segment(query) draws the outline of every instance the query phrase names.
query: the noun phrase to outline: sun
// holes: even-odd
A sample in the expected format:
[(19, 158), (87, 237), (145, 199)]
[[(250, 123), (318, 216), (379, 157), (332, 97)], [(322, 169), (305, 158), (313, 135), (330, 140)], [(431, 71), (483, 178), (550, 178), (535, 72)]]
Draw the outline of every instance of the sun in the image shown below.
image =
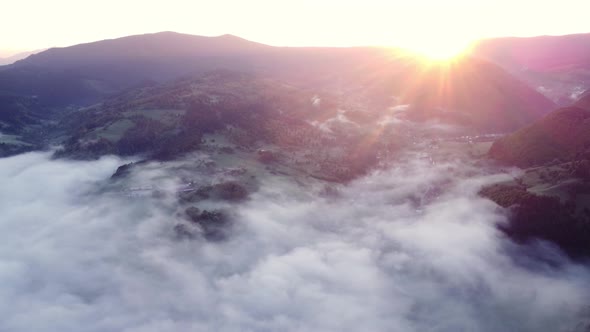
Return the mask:
[(405, 49), (409, 52), (420, 56), (432, 61), (441, 62), (450, 60), (467, 53), (470, 47), (470, 43), (460, 39), (444, 38), (438, 38), (435, 36), (425, 39), (416, 39), (402, 46)]

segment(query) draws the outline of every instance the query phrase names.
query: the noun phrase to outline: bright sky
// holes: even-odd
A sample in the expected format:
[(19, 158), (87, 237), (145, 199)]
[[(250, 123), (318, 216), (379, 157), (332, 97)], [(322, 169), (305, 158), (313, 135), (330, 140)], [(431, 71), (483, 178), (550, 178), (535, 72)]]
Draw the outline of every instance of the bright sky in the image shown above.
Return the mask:
[(528, 36), (548, 34), (555, 35), (584, 32), (590, 32), (590, 22), (587, 15), (590, 5), (589, 0), (386, 0), (295, 0), (291, 1), (273, 0), (99, 0), (5, 0), (0, 5), (2, 16), (0, 23), (0, 57), (20, 51), (74, 44), (147, 32), (172, 31), (209, 36), (229, 33), (255, 41), (273, 45), (305, 46), (337, 46), (370, 45), (397, 46), (416, 48), (449, 45), (456, 48), (478, 38), (501, 36)]

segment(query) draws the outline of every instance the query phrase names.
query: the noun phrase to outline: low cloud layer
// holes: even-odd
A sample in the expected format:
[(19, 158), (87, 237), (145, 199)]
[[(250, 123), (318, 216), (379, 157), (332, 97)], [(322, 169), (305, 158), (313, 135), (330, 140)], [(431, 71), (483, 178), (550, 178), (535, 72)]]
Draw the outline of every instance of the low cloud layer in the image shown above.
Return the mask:
[[(172, 232), (181, 211), (173, 199), (125, 196), (99, 190), (122, 161), (113, 157), (91, 162), (52, 161), (45, 153), (32, 153), (0, 160), (0, 299), (0, 331), (304, 331), (582, 331), (590, 314), (588, 293), (589, 268), (569, 262), (545, 244), (526, 248), (515, 246), (496, 230), (495, 224), (506, 221), (494, 204), (475, 195), (482, 184), (504, 177), (456, 161), (433, 165), (428, 159), (410, 157), (349, 185), (326, 191), (322, 184), (303, 185), (278, 177), (267, 178), (247, 202), (227, 207), (232, 209), (236, 225), (226, 241), (180, 240)], [(533, 258), (538, 251), (554, 252), (551, 263)], [(163, 169), (158, 176), (174, 187), (174, 175)], [(147, 167), (151, 180), (158, 167)]]

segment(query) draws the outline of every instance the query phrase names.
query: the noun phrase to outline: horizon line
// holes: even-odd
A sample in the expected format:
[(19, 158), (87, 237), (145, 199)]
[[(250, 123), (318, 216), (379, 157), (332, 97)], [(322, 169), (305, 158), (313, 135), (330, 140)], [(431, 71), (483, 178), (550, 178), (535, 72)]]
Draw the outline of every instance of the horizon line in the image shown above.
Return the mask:
[[(26, 49), (14, 49), (8, 48), (4, 49), (0, 49), (0, 59), (6, 59), (24, 53), (38, 53), (55, 48), (66, 48), (86, 44), (90, 44), (104, 41), (115, 40), (137, 36), (154, 35), (168, 33), (199, 37), (218, 38), (226, 36), (231, 36), (252, 42), (272, 47), (299, 48), (397, 48), (404, 49), (404, 45), (386, 44), (360, 44), (338, 45), (301, 44), (278, 44), (262, 42), (247, 38), (231, 33), (216, 34), (214, 35), (188, 33), (170, 30), (162, 30), (162, 31), (134, 34), (110, 37), (61, 46), (61, 45), (44, 46)], [(547, 34), (520, 36), (500, 36), (484, 37), (465, 41), (466, 44), (472, 44), (486, 40), (503, 39), (522, 39), (573, 36), (590, 34), (590, 32), (574, 32), (576, 33), (554, 34)]]

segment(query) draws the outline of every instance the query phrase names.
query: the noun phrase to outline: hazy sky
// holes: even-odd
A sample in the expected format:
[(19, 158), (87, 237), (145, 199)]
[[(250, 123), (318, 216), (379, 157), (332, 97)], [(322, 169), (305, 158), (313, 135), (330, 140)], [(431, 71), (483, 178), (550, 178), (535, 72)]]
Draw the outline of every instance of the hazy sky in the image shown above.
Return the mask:
[(523, 36), (590, 32), (590, 24), (586, 16), (590, 5), (587, 0), (540, 1), (536, 0), (415, 0), (395, 1), (366, 0), (360, 1), (332, 0), (305, 0), (291, 1), (269, 0), (220, 0), (210, 1), (168, 0), (164, 1), (114, 0), (89, 1), (81, 0), (15, 0), (3, 2), (0, 6), (3, 13), (0, 23), (0, 52), (4, 53), (58, 46), (66, 46), (79, 43), (148, 32), (171, 31), (203, 35), (235, 34), (248, 39), (274, 45), (325, 45), (329, 46), (368, 45), (390, 45), (401, 46), (430, 43), (464, 43), (473, 39), (495, 36)]

